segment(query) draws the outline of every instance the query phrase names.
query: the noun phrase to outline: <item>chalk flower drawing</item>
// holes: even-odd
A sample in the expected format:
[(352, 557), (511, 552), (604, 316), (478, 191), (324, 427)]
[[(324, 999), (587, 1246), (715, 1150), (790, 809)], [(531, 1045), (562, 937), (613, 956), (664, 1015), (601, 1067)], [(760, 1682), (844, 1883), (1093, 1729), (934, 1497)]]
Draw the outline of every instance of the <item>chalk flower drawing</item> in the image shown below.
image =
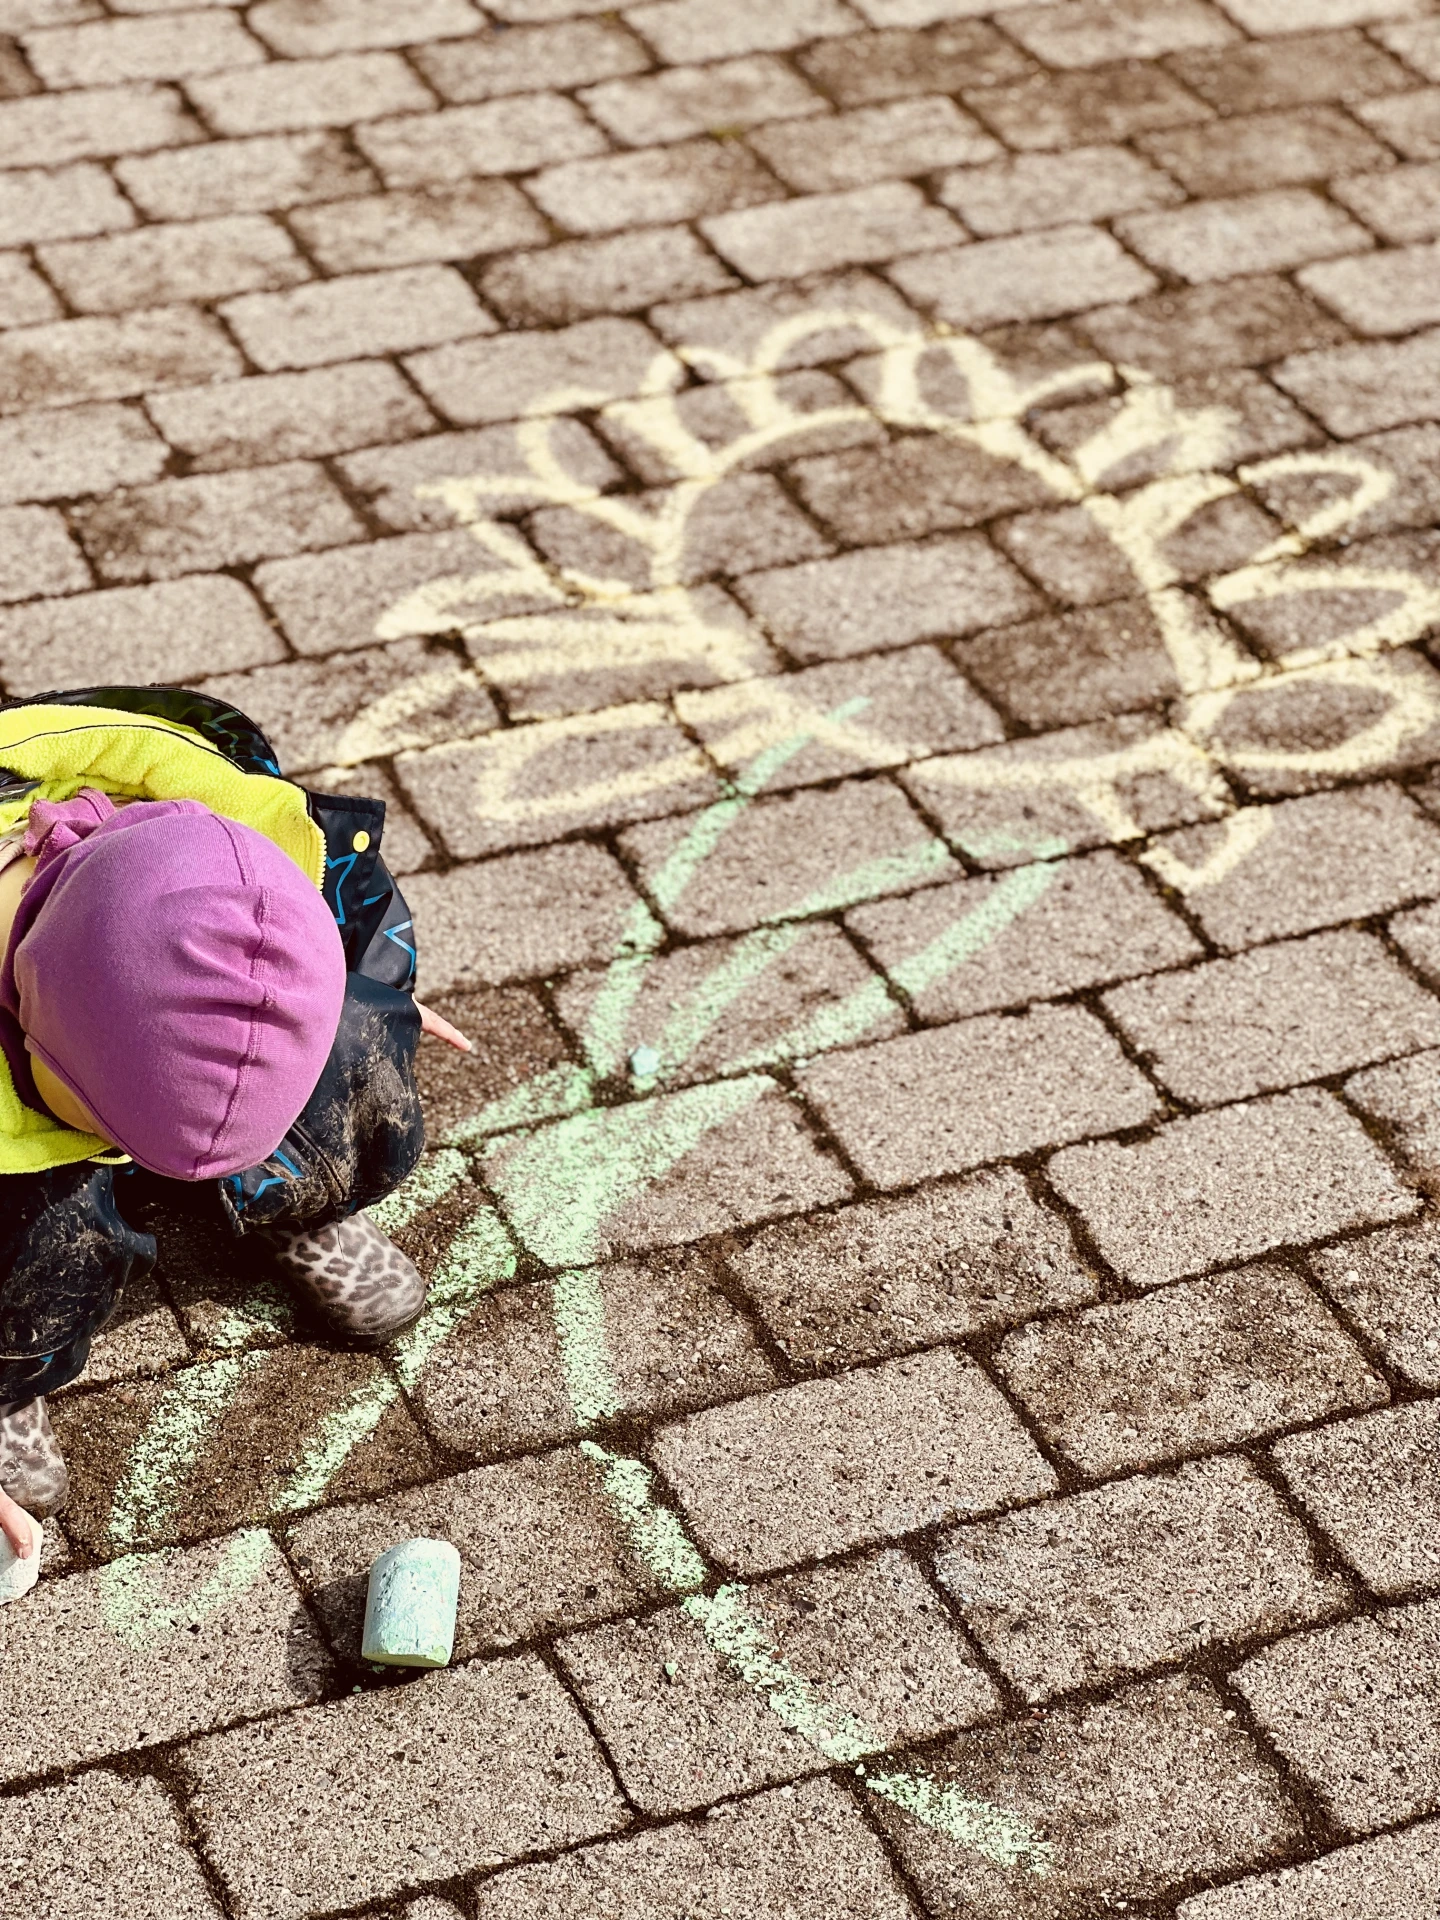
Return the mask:
[[(1322, 550), (1394, 491), (1393, 473), (1348, 449), (1297, 450), (1228, 470), (1243, 424), (1228, 406), (1181, 407), (1172, 390), (1142, 370), (1093, 361), (1025, 381), (973, 337), (905, 331), (870, 312), (823, 310), (776, 324), (746, 360), (699, 345), (661, 353), (629, 399), (578, 388), (539, 396), (515, 432), (523, 472), (446, 477), (417, 489), (467, 529), (484, 556), (476, 570), (427, 582), (383, 612), (375, 638), (460, 634), (481, 674), (513, 688), (618, 683), (741, 687), (726, 795), (696, 814), (650, 886), (662, 914), (675, 905), (755, 797), (812, 740), (868, 766), (898, 764), (915, 751), (866, 725), (863, 700), (815, 711), (770, 667), (767, 647), (714, 589), (687, 580), (687, 540), (713, 489), (777, 449), (871, 422), (949, 437), (1021, 467), (1092, 520), (1125, 559), (1162, 635), (1180, 691), (1168, 720), (1107, 744), (1041, 755), (951, 754), (931, 763), (926, 777), (1010, 802), (1011, 871), (895, 976), (912, 993), (965, 963), (1048, 890), (1069, 843), (1027, 819), (1026, 803), (1057, 796), (1103, 840), (1142, 839), (1132, 795), (1146, 779), (1173, 782), (1215, 826), (1198, 866), (1159, 846), (1141, 852), (1165, 883), (1187, 893), (1215, 884), (1251, 854), (1270, 828), (1265, 805), (1236, 808), (1223, 773), (1319, 780), (1381, 768), (1440, 723), (1435, 683), (1388, 658), (1440, 619), (1440, 592), (1406, 568)], [(765, 1069), (860, 1040), (894, 1009), (879, 979), (822, 1008), (760, 1053), (727, 1061), (711, 1080), (667, 1089), (739, 994), (813, 930), (806, 917), (879, 890), (938, 869), (949, 849), (927, 837), (872, 872), (860, 867), (737, 942), (653, 1037), (658, 1070), (624, 1089), (631, 1011), (666, 930), (648, 905), (638, 904), (592, 999), (581, 1039), (585, 1064), (554, 1067), (454, 1128), (376, 1217), (397, 1232), (459, 1189), (476, 1157), (504, 1212), (482, 1205), (460, 1227), (436, 1270), (426, 1315), (392, 1350), (392, 1367), (323, 1418), (286, 1479), (266, 1491), (272, 1516), (308, 1509), (488, 1290), (515, 1271), (514, 1238), (548, 1265), (559, 1347), (581, 1448), (658, 1589), (674, 1594), (714, 1652), (827, 1762), (851, 1765), (866, 1788), (997, 1865), (1044, 1875), (1054, 1851), (1031, 1818), (969, 1799), (921, 1764), (877, 1760), (884, 1742), (846, 1704), (843, 1674), (823, 1690), (788, 1666), (742, 1586), (718, 1584), (643, 1462), (612, 1453), (594, 1433), (625, 1410), (593, 1264), (607, 1254), (606, 1220), (778, 1084)], [(139, 1550), (163, 1540), (190, 1476), (237, 1391), (271, 1362), (278, 1303), (263, 1294), (219, 1323), (213, 1359), (173, 1375), (117, 1486), (109, 1520), (108, 1619), (122, 1639), (150, 1646), (245, 1591), (271, 1552), (264, 1533), (239, 1534), (201, 1589), (178, 1600)], [(1319, 499), (1237, 568), (1186, 586), (1166, 547), (1204, 508), (1244, 492), (1287, 487)], [(536, 822), (575, 808), (575, 792), (526, 777), (549, 726), (500, 733), (471, 801), (478, 816)], [(418, 674), (349, 723), (337, 759), (357, 762), (416, 748), (413, 718), (478, 678), (458, 663)], [(644, 500), (600, 492), (567, 464), (567, 417), (593, 409), (673, 481)], [(1332, 746), (1296, 748), (1234, 741), (1225, 729), (1236, 703), (1306, 690), (1342, 704), (1350, 720)], [(807, 338), (840, 334), (868, 348), (868, 404), (796, 405), (786, 370)], [(615, 572), (542, 561), (494, 508), (518, 501), (565, 509), (593, 528), (595, 554), (617, 556)], [(1263, 665), (1233, 641), (1222, 616), (1306, 595), (1318, 637)], [(1027, 423), (1038, 407), (1110, 394), (1105, 421), (1065, 455), (1050, 450)], [(717, 447), (686, 425), (686, 369), (722, 386), (744, 429)], [(618, 773), (577, 798), (593, 805), (691, 778), (691, 759)], [(628, 724), (621, 708), (575, 715), (576, 730)]]

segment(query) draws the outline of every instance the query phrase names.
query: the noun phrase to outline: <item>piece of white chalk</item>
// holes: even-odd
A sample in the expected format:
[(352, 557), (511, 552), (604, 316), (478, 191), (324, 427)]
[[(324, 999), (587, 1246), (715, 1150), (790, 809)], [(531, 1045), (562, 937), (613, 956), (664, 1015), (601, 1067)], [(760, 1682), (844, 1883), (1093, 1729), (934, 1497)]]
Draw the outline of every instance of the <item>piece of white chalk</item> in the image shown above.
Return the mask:
[(34, 1550), (28, 1558), (21, 1559), (4, 1536), (0, 1533), (0, 1606), (23, 1597), (33, 1589), (38, 1581), (43, 1551), (43, 1530), (39, 1522), (30, 1516)]

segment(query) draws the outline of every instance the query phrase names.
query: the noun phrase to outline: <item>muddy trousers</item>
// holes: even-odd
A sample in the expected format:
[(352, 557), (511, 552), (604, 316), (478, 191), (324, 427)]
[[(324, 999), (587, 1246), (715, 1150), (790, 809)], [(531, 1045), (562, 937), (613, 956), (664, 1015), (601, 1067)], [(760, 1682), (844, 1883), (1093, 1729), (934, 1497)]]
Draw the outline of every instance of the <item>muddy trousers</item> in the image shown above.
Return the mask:
[[(423, 1125), (413, 1069), (421, 1022), (410, 994), (351, 974), (336, 1040), (318, 1085), (296, 1123), (269, 1161), (218, 1182), (223, 1209), (237, 1235), (273, 1228), (319, 1229), (383, 1198), (413, 1170), (423, 1148)], [(114, 1310), (126, 1285), (150, 1272), (158, 1255), (155, 1238), (129, 1224), (124, 1209), (133, 1170), (85, 1162), (38, 1174), (0, 1175), (0, 1409), (53, 1391), (75, 1379), (85, 1367), (93, 1337)]]

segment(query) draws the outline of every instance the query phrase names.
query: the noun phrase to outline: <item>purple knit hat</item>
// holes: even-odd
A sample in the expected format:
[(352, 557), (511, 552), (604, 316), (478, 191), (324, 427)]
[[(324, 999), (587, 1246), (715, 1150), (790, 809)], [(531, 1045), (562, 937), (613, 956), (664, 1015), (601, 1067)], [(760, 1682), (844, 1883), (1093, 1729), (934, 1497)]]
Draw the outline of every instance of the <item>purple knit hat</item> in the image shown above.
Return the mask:
[(69, 803), (34, 803), (25, 847), (39, 862), (23, 895), (0, 976), (0, 999), (25, 1030), (27, 1046), (85, 1106), (116, 1146), (152, 1172), (190, 1182), (224, 1175), (260, 1163), (274, 1151), (304, 1107), (325, 1065), (339, 1022), (347, 973), (340, 935), (319, 891), (292, 860), (263, 835), (190, 800), (133, 804), (117, 811), (105, 795), (87, 789)]

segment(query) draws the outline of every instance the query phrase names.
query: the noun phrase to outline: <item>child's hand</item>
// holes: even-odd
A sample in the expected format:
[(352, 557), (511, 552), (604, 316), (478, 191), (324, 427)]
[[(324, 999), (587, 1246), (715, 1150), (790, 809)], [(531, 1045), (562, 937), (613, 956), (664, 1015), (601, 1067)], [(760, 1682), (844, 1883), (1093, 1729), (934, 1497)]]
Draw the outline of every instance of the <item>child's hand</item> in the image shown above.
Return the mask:
[(35, 1527), (30, 1515), (0, 1489), (0, 1530), (20, 1559), (29, 1559), (35, 1551)]
[(473, 1051), (472, 1042), (450, 1023), (417, 1001), (416, 1005), (422, 1017), (422, 1033), (431, 1035), (466, 1053)]

